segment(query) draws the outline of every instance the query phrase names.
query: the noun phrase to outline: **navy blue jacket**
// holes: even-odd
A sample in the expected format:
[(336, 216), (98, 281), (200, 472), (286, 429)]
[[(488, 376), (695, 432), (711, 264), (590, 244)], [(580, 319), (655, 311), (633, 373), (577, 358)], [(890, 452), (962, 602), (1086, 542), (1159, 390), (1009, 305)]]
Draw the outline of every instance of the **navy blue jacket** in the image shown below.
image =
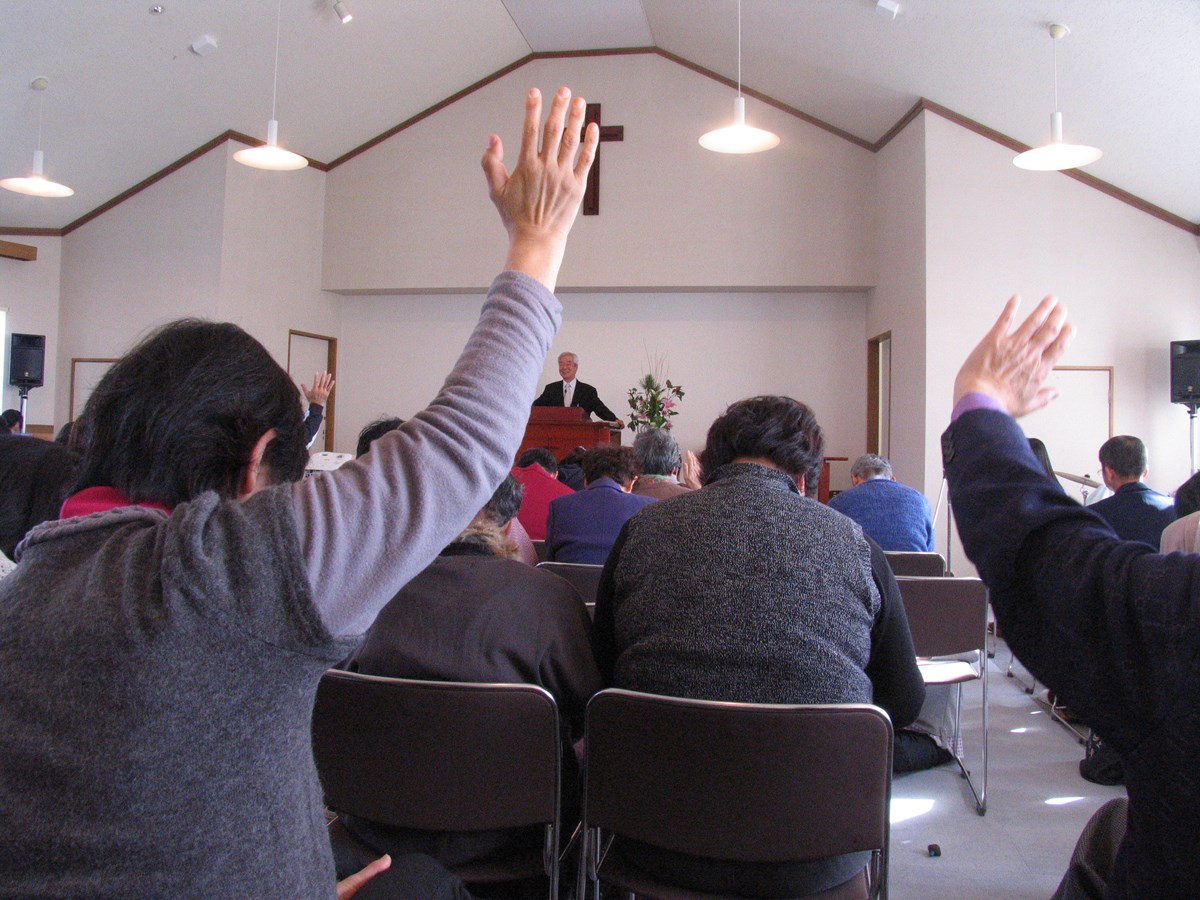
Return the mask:
[(546, 544), (548, 560), (603, 565), (610, 551), (626, 521), (647, 504), (655, 502), (655, 498), (627, 493), (612, 479), (601, 478), (589, 484), (581, 491), (554, 499), (550, 504), (546, 528)]
[(1023, 663), (1123, 755), (1130, 804), (1127, 830), (1107, 892), (1113, 898), (1191, 897), (1200, 883), (1200, 555), (1160, 555), (1141, 542), (1121, 541), (1105, 521), (1064, 494), (1042, 470), (1016, 421), (1001, 412), (982, 409), (965, 413), (943, 434), (943, 455), (956, 519), (966, 552), (989, 587), (991, 602), (1002, 632)]
[(1090, 508), (1105, 519), (1121, 539), (1141, 541), (1158, 549), (1162, 532), (1176, 517), (1172, 498), (1154, 491), (1142, 481), (1123, 485), (1111, 496), (1094, 503)]

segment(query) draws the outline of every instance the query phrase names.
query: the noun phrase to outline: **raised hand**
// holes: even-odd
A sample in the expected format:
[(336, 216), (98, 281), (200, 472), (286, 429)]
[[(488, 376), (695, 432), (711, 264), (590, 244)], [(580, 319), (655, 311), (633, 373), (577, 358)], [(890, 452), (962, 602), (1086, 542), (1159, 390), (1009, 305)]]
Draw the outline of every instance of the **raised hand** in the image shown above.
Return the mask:
[(1073, 338), (1075, 329), (1066, 319), (1067, 311), (1053, 295), (1047, 295), (1016, 330), (1011, 329), (1021, 299), (1015, 295), (1009, 299), (997, 321), (966, 359), (955, 380), (954, 401), (971, 392), (981, 392), (998, 400), (1012, 416), (1019, 417), (1045, 406), (1058, 395), (1057, 389), (1044, 385), (1045, 380)]
[(482, 162), (491, 197), (509, 234), (510, 245), (505, 268), (524, 272), (541, 281), (550, 289), (554, 289), (569, 233), (577, 215), (599, 138), (598, 127), (589, 125), (581, 147), (580, 139), (585, 107), (583, 97), (572, 100), (569, 88), (560, 87), (554, 96), (538, 143), (541, 114), (541, 94), (535, 87), (527, 95), (521, 147), (515, 169), (510, 174), (503, 161), (503, 144), (498, 135), (491, 134)]
[(309, 403), (324, 406), (334, 386), (335, 382), (332, 375), (326, 371), (314, 373), (312, 389), (301, 383), (302, 392)]

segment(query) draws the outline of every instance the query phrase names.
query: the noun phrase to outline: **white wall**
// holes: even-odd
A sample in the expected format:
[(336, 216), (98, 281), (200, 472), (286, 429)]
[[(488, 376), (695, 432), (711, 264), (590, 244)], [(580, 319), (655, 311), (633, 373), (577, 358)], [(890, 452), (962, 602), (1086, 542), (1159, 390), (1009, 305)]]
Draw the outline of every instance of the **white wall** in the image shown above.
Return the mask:
[(734, 158), (700, 149), (698, 135), (731, 118), (733, 91), (661, 57), (645, 55), (539, 61), (526, 65), (328, 173), (324, 287), (340, 291), (473, 291), (485, 288), (503, 260), (504, 238), (487, 197), (479, 165), (489, 131), (500, 132), (511, 168), (519, 148), (520, 123), (526, 89), (537, 85), (547, 97), (561, 83), (602, 106), (603, 122), (625, 126), (623, 143), (602, 145), (600, 216), (579, 217), (559, 282), (561, 287), (591, 290), (684, 288), (865, 287), (874, 283), (872, 153), (752, 100), (747, 113), (753, 122), (781, 134), (782, 146), (768, 153)]
[[(812, 404), (825, 431), (829, 456), (851, 456), (860, 452), (865, 440), (865, 296), (860, 294), (711, 293), (597, 294), (564, 293), (564, 325), (548, 357), (541, 383), (557, 380), (556, 354), (569, 350), (581, 355), (580, 378), (597, 387), (603, 400), (616, 414), (626, 417), (628, 388), (647, 370), (647, 355), (666, 357), (665, 374), (687, 391), (673, 426), (682, 447), (699, 450), (711, 421), (732, 401), (758, 393), (786, 393)], [(336, 449), (352, 452), (357, 431), (377, 415), (392, 414), (407, 418), (428, 403), (449, 371), (478, 314), (481, 296), (440, 295), (420, 296), (346, 297), (343, 317), (339, 389), (343, 391)]]
[(0, 308), (7, 308), (7, 333), (3, 335), (5, 364), (0, 376), (3, 384), (0, 408), (20, 408), (17, 388), (8, 386), (9, 370), (10, 333), (46, 335), (45, 384), (40, 388), (32, 389), (28, 395), (27, 424), (53, 424), (55, 420), (55, 395), (57, 384), (57, 362), (59, 355), (59, 290), (63, 239), (55, 237), (32, 237), (18, 236), (8, 240), (37, 247), (37, 260), (21, 261), (0, 257)]
[(227, 168), (225, 177), (220, 286), (216, 317), (239, 324), (261, 341), (282, 365), (287, 361), (289, 328), (336, 337), (340, 328), (340, 298), (320, 290), (325, 173), (310, 168), (297, 172), (280, 173), (252, 169), (231, 160), (238, 145), (226, 144)]
[(67, 417), (71, 357), (117, 357), (127, 350), (145, 330), (178, 316), (216, 317), (220, 279), (226, 154), (218, 147), (63, 238), (61, 346), (58, 362), (56, 424), (61, 425)]
[(919, 116), (876, 155), (876, 218), (879, 277), (867, 308), (867, 338), (891, 332), (891, 420), (889, 457), (897, 480), (925, 491), (932, 506), (937, 500), (938, 478), (930, 480), (926, 470), (926, 321), (925, 116)]

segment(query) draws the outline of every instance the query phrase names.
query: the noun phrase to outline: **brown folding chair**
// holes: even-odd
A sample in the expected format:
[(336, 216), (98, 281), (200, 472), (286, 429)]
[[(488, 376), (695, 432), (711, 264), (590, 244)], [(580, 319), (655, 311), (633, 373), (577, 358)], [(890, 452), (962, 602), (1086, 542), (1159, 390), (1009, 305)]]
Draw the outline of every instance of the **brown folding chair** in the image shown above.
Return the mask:
[[(955, 685), (957, 689), (957, 710), (953, 744), (956, 761), (973, 794), (978, 815), (985, 815), (988, 766), (988, 731), (987, 622), (988, 600), (986, 587), (979, 578), (935, 577), (897, 577), (920, 669), (926, 685)], [(978, 790), (964, 761), (961, 736), (962, 685), (975, 680), (982, 681), (982, 772)]]
[(576, 589), (585, 603), (595, 603), (601, 574), (603, 570), (603, 565), (557, 562), (546, 561), (538, 564), (536, 568), (555, 574), (571, 583)]
[(947, 575), (947, 567), (945, 558), (939, 553), (933, 552), (885, 551), (885, 556), (895, 576), (943, 577)]
[(518, 880), (544, 873), (549, 878), (551, 899), (558, 897), (561, 753), (558, 713), (554, 697), (540, 686), (524, 684), (477, 684), (389, 678), (332, 670), (324, 674), (317, 691), (313, 720), (313, 749), (328, 808), (387, 826), (445, 832), (490, 830), (542, 825), (545, 829), (544, 847), (448, 868), (465, 881), (479, 883)]
[(644, 842), (675, 852), (728, 861), (779, 863), (815, 860), (850, 852), (871, 851), (871, 862), (858, 876), (820, 896), (865, 898), (887, 895), (892, 749), (892, 727), (886, 711), (867, 704), (817, 705), (749, 704), (683, 699), (608, 688), (593, 697), (587, 708), (582, 860), (578, 874), (577, 897), (585, 897), (589, 878), (596, 899), (601, 880), (629, 892), (667, 900), (713, 896), (666, 884), (615, 853), (621, 837)]

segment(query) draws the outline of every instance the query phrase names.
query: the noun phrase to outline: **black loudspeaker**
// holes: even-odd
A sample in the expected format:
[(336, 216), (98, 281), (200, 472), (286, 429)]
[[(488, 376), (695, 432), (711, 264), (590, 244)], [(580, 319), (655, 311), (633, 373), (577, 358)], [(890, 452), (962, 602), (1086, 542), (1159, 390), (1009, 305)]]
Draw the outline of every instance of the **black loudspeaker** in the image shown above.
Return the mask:
[(43, 387), (44, 377), (45, 336), (13, 333), (11, 337), (10, 372), (9, 384), (22, 388)]
[(1170, 343), (1171, 369), (1171, 403), (1200, 404), (1200, 340), (1193, 341), (1175, 341)]

